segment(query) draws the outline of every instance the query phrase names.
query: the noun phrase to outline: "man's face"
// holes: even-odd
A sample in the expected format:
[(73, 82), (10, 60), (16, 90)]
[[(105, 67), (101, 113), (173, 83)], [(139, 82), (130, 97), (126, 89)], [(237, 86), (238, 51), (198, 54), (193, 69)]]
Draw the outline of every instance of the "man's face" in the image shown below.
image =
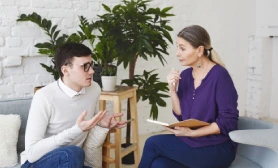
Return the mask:
[[(69, 87), (74, 90), (78, 92), (84, 87), (87, 87), (91, 85), (92, 77), (92, 73), (93, 75), (94, 71), (90, 65), (90, 64), (92, 61), (91, 55), (87, 55), (89, 56), (79, 57), (73, 57), (73, 58), (69, 64), (63, 66), (62, 69), (63, 74), (64, 72), (63, 82)], [(90, 66), (87, 69), (86, 67)]]

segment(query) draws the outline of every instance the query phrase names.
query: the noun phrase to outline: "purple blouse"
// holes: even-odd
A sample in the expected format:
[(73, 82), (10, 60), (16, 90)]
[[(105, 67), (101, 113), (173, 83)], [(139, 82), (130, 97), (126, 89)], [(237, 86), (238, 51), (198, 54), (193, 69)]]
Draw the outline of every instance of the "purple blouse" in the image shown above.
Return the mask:
[(194, 79), (192, 75), (193, 68), (189, 68), (183, 71), (182, 71), (177, 93), (180, 100), (180, 106), (182, 115), (180, 116), (174, 114), (177, 118), (180, 121), (192, 118), (204, 121), (211, 123), (216, 122), (220, 130), (221, 134), (211, 135), (196, 138), (186, 137), (180, 137), (185, 143), (193, 147), (201, 147), (211, 145), (219, 144), (224, 142), (230, 140), (228, 133), (232, 131), (237, 129), (238, 116), (237, 103), (238, 96), (232, 80), (227, 70), (219, 65), (215, 65), (209, 72), (203, 80), (201, 84), (198, 88), (194, 89)]

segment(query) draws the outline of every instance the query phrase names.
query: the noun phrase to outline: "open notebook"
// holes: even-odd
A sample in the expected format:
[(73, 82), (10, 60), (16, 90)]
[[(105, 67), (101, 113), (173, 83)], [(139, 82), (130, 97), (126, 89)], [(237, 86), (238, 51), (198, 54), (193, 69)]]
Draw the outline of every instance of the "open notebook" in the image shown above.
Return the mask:
[(147, 121), (153, 123), (158, 124), (169, 127), (173, 128), (173, 127), (177, 126), (186, 127), (193, 128), (205, 126), (209, 125), (211, 123), (209, 123), (195, 119), (190, 119), (182, 121), (175, 123), (170, 124), (168, 123), (157, 121), (149, 119), (147, 119)]

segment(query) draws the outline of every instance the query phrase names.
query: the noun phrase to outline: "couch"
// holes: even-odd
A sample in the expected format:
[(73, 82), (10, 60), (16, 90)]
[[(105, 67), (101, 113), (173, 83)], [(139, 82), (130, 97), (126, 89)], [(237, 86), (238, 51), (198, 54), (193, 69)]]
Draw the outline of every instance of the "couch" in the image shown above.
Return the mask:
[[(25, 140), (25, 132), (27, 121), (29, 111), (31, 104), (32, 98), (21, 98), (23, 99), (4, 100), (0, 100), (0, 114), (16, 114), (20, 115), (21, 119), (21, 124), (19, 132), (17, 147), (18, 156), (23, 150), (24, 152)], [(17, 166), (11, 168), (20, 168), (20, 161), (18, 161), (18, 165)], [(20, 158), (19, 156), (18, 158)]]
[[(229, 168), (274, 168), (278, 167), (278, 125), (265, 121), (250, 118), (246, 117), (240, 117), (238, 124), (239, 130), (230, 132), (229, 134), (232, 140), (239, 143), (237, 154), (235, 160)], [(21, 117), (21, 126), (19, 132), (17, 147), (18, 154), (24, 150), (25, 138), (25, 132), (29, 109), (31, 104), (32, 98), (20, 98), (22, 99), (6, 100), (0, 100), (0, 114), (19, 114)], [(11, 168), (20, 168), (20, 164), (19, 164)]]
[(238, 126), (239, 130), (233, 131), (229, 133), (230, 138), (235, 142), (239, 143), (237, 154), (235, 160), (229, 168), (277, 168), (278, 166), (278, 125), (273, 123), (261, 120), (245, 117), (239, 117), (239, 121)]
[[(25, 133), (28, 115), (32, 100), (31, 96), (26, 98), (15, 99), (5, 100), (0, 100), (0, 114), (15, 114), (20, 115), (21, 121), (18, 138), (17, 144), (17, 148), (18, 158), (20, 159), (19, 155), (20, 155), (21, 152), (25, 150)], [(86, 140), (85, 141), (82, 147), (85, 153), (85, 165), (96, 168), (100, 168), (102, 164), (102, 146), (109, 130), (110, 129), (99, 127), (100, 126), (96, 126), (90, 130)], [(20, 160), (19, 161), (18, 159), (18, 164), (11, 168), (20, 168)]]

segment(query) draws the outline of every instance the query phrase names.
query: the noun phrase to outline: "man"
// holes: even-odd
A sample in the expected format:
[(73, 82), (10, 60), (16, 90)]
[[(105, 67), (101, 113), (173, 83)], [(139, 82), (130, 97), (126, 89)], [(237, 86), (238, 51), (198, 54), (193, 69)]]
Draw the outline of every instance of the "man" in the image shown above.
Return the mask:
[(84, 152), (81, 147), (86, 138), (88, 131), (96, 125), (108, 128), (121, 128), (125, 126), (127, 122), (119, 122), (114, 118), (122, 116), (122, 113), (116, 114), (106, 114), (106, 110), (100, 111), (95, 115), (94, 114), (101, 90), (97, 83), (92, 81), (93, 67), (94, 64), (91, 57), (91, 50), (83, 44), (73, 43), (67, 43), (60, 47), (56, 52), (55, 59), (56, 67), (60, 75), (60, 79), (46, 86), (35, 93), (30, 110), (27, 124), (25, 142), (25, 150), (21, 155), (22, 168), (32, 167), (47, 168), (63, 167), (68, 168), (84, 168)]

